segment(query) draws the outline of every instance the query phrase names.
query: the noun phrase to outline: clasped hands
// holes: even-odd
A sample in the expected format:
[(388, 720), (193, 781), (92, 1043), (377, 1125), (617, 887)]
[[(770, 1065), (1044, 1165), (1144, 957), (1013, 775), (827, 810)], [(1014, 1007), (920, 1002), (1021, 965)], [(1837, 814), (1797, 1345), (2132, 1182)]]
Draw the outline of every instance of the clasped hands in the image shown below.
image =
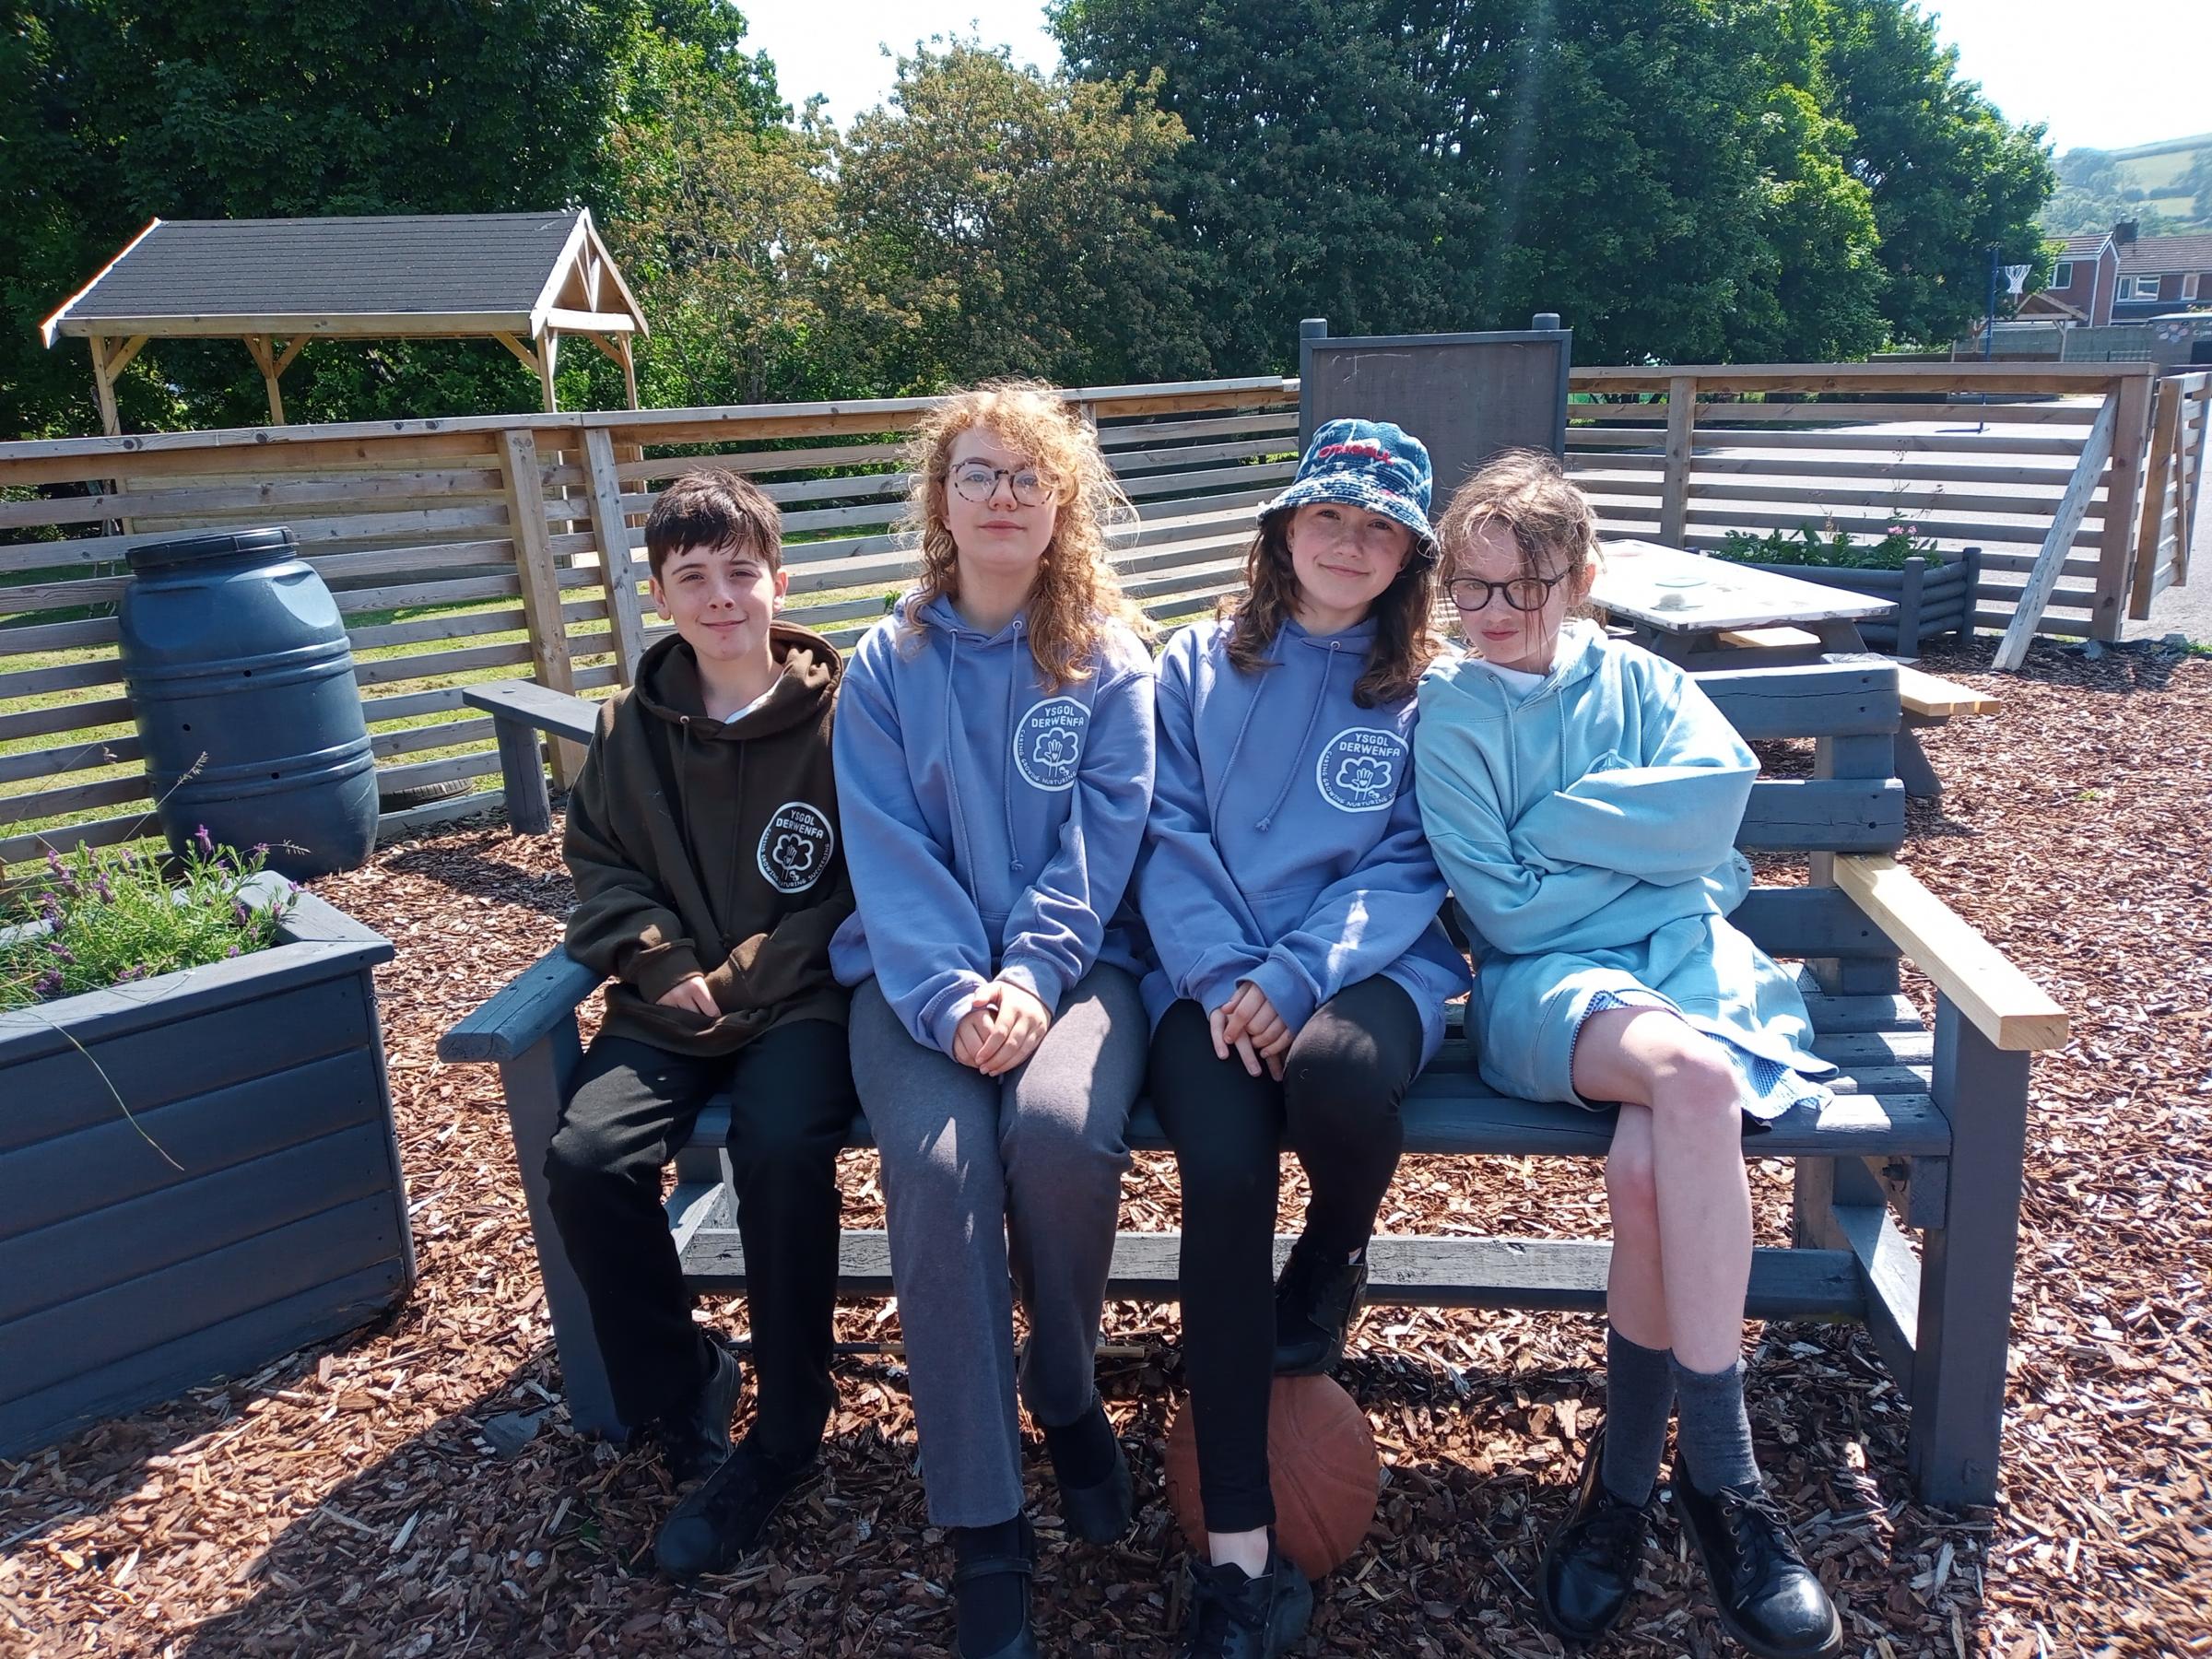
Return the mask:
[(1257, 984), (1244, 979), (1238, 982), (1236, 994), (1226, 1003), (1209, 1012), (1209, 1027), (1218, 1059), (1228, 1060), (1232, 1050), (1241, 1057), (1249, 1074), (1256, 1077), (1265, 1070), (1277, 1082), (1284, 1077), (1284, 1059), (1295, 1035)]

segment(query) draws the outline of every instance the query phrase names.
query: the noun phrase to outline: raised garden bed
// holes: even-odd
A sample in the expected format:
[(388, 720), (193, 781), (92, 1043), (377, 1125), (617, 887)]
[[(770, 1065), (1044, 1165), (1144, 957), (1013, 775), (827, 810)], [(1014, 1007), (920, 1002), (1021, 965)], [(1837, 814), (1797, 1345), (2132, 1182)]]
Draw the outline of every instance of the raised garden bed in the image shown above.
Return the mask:
[(1860, 633), (1870, 648), (1890, 654), (1915, 658), (1938, 637), (1952, 633), (1962, 642), (1971, 638), (1979, 584), (1981, 550), (1972, 547), (1957, 553), (1933, 552), (1906, 559), (1902, 569), (1893, 570), (1758, 560), (1738, 560), (1764, 571), (1894, 601), (1899, 606), (1893, 618), (1860, 622)]
[[(275, 946), (201, 967), (0, 1013), (0, 1457), (17, 1458), (98, 1418), (124, 1412), (355, 1327), (407, 1296), (416, 1276), (371, 971), (394, 954), (388, 940), (303, 892), (284, 912)], [(251, 883), (264, 898), (289, 892), (278, 877)]]

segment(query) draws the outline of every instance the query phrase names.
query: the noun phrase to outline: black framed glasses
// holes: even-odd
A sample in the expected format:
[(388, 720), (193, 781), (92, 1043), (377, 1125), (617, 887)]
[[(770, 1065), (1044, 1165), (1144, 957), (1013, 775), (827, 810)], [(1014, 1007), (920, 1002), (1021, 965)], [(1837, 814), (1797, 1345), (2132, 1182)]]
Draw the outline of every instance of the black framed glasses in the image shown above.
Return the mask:
[(1521, 576), (1500, 582), (1469, 576), (1454, 577), (1446, 586), (1453, 605), (1464, 612), (1473, 613), (1484, 610), (1494, 594), (1502, 594), (1509, 607), (1524, 614), (1541, 610), (1556, 586), (1569, 578), (1571, 571), (1549, 577)]
[(1028, 507), (1042, 506), (1054, 498), (1053, 483), (1033, 468), (1011, 469), (993, 468), (979, 461), (964, 463), (952, 468), (947, 477), (951, 488), (965, 500), (977, 503), (988, 502), (996, 492), (1000, 478), (1007, 479), (1017, 502)]

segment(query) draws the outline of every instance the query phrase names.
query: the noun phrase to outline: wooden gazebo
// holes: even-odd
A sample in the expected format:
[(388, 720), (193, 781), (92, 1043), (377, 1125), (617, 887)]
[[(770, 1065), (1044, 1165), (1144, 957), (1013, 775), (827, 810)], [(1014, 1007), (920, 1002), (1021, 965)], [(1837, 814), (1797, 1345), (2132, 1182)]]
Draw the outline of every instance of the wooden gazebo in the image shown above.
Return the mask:
[(114, 381), (149, 338), (232, 337), (242, 341), (263, 374), (273, 423), (285, 422), (278, 380), (310, 340), (321, 338), (490, 338), (501, 343), (538, 377), (547, 411), (556, 408), (554, 380), (560, 336), (580, 335), (621, 366), (629, 407), (638, 407), (631, 336), (649, 333), (645, 320), (585, 208), (543, 213), (353, 217), (253, 220), (155, 220), (41, 325), (48, 347), (63, 335), (84, 336), (89, 347), (104, 429), (120, 433)]

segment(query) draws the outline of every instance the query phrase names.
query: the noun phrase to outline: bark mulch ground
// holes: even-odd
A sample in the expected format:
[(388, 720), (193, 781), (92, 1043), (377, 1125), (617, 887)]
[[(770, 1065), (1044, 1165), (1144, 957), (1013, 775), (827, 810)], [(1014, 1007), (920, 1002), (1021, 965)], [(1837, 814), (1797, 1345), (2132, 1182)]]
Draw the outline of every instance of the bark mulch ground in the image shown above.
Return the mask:
[[(347, 1340), (92, 1430), (0, 1472), (0, 1653), (193, 1655), (944, 1654), (950, 1640), (946, 1549), (923, 1515), (910, 1403), (895, 1355), (841, 1359), (827, 1481), (742, 1571), (682, 1589), (653, 1576), (649, 1539), (672, 1500), (657, 1461), (569, 1432), (494, 1076), (435, 1061), (436, 1035), (555, 941), (570, 889), (553, 841), (521, 841), (481, 820), (400, 844), (319, 890), (396, 941), (400, 957), (379, 977), (422, 1281), (404, 1311)], [(1844, 1612), (1853, 1654), (2137, 1655), (2212, 1653), (2212, 1321), (2204, 1279), (2212, 1253), (2212, 663), (2150, 648), (2085, 656), (2041, 645), (2021, 677), (1987, 677), (1985, 650), (1928, 665), (2002, 694), (2005, 712), (1930, 735), (1945, 802), (1912, 811), (1912, 866), (2074, 1012), (2076, 1040), (2037, 1064), (2001, 1504), (1991, 1513), (1931, 1512), (1910, 1500), (1900, 1394), (1859, 1332), (1780, 1324), (1757, 1333), (1752, 1396), (1762, 1458)], [(1595, 1318), (1379, 1310), (1369, 1314), (1344, 1378), (1371, 1417), (1386, 1466), (1381, 1509), (1368, 1546), (1324, 1585), (1307, 1654), (1558, 1654), (1534, 1617), (1528, 1587), (1603, 1400)], [(1184, 1553), (1157, 1480), (1175, 1391), (1175, 1309), (1116, 1304), (1101, 1371), (1115, 1422), (1137, 1452), (1142, 1514), (1134, 1536), (1109, 1552), (1061, 1541), (1049, 1477), (1039, 1482), (1046, 1648), (1081, 1659), (1171, 1652)], [(1605, 1221), (1594, 1167), (1564, 1160), (1407, 1160), (1384, 1228), (1594, 1235)], [(1729, 1653), (1671, 1520), (1641, 1599), (1608, 1653), (1639, 1655)], [(1125, 1226), (1172, 1226), (1177, 1198), (1163, 1159), (1145, 1158), (1128, 1183)], [(896, 1336), (891, 1307), (856, 1302), (841, 1312), (841, 1336), (858, 1343)], [(1787, 1171), (1762, 1163), (1754, 1171), (1765, 1235), (1782, 1236)], [(871, 1163), (854, 1155), (844, 1174), (853, 1222), (880, 1213)], [(741, 1301), (706, 1311), (742, 1332)]]

